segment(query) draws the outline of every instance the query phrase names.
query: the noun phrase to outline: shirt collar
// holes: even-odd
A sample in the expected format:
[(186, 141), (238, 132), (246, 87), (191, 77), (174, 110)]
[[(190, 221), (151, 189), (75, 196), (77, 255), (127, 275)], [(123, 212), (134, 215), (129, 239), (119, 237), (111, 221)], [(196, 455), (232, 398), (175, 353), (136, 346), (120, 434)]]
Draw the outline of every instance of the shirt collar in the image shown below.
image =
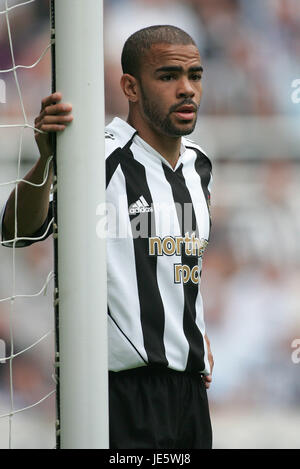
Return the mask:
[(112, 121), (107, 127), (108, 131), (111, 126), (111, 130), (115, 131), (122, 140), (124, 139), (125, 142), (128, 141), (128, 137), (131, 138), (136, 131), (136, 130), (125, 121), (119, 117), (115, 117)]
[[(160, 159), (162, 163), (163, 163), (175, 172), (182, 163), (183, 156), (186, 150), (185, 144), (181, 141), (180, 154), (177, 163), (174, 169), (169, 162), (157, 151), (137, 134), (134, 138), (134, 142), (145, 150), (152, 155)], [(127, 122), (122, 119), (115, 117), (111, 123), (112, 127), (117, 128), (118, 134), (128, 140), (128, 137), (132, 137), (136, 130)]]

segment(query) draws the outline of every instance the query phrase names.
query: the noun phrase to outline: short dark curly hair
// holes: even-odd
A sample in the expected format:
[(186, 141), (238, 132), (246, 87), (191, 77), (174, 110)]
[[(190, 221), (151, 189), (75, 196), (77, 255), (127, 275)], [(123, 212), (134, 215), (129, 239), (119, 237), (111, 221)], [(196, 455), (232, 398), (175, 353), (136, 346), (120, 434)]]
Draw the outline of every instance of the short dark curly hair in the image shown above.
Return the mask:
[(178, 27), (170, 25), (156, 25), (147, 27), (140, 30), (131, 35), (126, 41), (123, 48), (121, 59), (123, 73), (130, 74), (138, 78), (141, 67), (142, 61), (146, 51), (150, 49), (152, 45), (161, 43), (170, 44), (187, 45), (192, 44), (196, 46), (195, 42), (190, 35)]

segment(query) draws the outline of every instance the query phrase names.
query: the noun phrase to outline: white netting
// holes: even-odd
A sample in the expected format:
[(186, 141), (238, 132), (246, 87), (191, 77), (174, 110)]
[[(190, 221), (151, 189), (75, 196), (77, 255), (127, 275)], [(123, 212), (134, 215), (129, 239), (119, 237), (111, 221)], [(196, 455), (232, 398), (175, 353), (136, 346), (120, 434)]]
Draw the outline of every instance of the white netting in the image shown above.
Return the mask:
[[(15, 237), (9, 241), (12, 249), (6, 249), (1, 241), (0, 256), (1, 268), (0, 291), (0, 448), (14, 448), (29, 447), (34, 448), (53, 447), (55, 439), (55, 408), (54, 399), (49, 399), (55, 392), (52, 363), (54, 359), (54, 327), (51, 290), (53, 282), (51, 240), (23, 249), (17, 249), (17, 243), (28, 238), (18, 238), (17, 216), (18, 185), (36, 157), (37, 149), (34, 145), (33, 129), (34, 113), (38, 112), (38, 107), (42, 97), (49, 93), (50, 84), (45, 77), (50, 81), (50, 29), (46, 30), (46, 21), (45, 12), (49, 4), (43, 0), (14, 1), (0, 0), (0, 40), (1, 44), (0, 61), (0, 140), (1, 150), (0, 203), (2, 207), (13, 187), (16, 191), (15, 206)], [(44, 184), (47, 178), (49, 167), (48, 163), (43, 180), (37, 186)], [(47, 232), (50, 228), (52, 220), (47, 227)]]

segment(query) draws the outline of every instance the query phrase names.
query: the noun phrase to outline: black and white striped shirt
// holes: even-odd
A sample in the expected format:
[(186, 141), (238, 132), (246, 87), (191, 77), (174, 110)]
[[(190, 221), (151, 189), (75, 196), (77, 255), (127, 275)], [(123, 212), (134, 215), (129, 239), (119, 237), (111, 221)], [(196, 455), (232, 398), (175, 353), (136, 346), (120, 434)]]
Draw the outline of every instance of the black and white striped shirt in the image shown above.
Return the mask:
[(138, 136), (134, 128), (117, 117), (106, 129), (106, 154), (107, 214), (108, 235), (107, 242), (108, 276), (109, 366), (110, 370), (121, 370), (149, 364), (165, 366), (178, 370), (209, 372), (209, 368), (204, 337), (205, 331), (200, 283), (202, 260), (202, 255), (209, 238), (210, 226), (209, 201), (210, 196), (209, 187), (211, 179), (211, 163), (200, 147), (182, 137), (181, 155), (174, 169), (160, 154)]
[[(107, 237), (107, 265), (109, 370), (118, 371), (148, 365), (166, 366), (179, 371), (196, 371), (209, 374), (209, 366), (204, 336), (205, 328), (200, 283), (203, 252), (209, 239), (210, 227), (209, 201), (210, 197), (211, 163), (200, 147), (186, 138), (182, 138), (181, 154), (174, 169), (159, 153), (139, 137), (135, 129), (119, 118), (115, 118), (106, 128), (106, 180), (107, 188), (106, 205), (97, 225), (97, 235)], [(42, 228), (31, 237), (41, 236), (45, 231), (52, 216), (52, 209), (50, 205), (48, 218)], [(21, 241), (18, 246), (29, 245), (33, 242)]]

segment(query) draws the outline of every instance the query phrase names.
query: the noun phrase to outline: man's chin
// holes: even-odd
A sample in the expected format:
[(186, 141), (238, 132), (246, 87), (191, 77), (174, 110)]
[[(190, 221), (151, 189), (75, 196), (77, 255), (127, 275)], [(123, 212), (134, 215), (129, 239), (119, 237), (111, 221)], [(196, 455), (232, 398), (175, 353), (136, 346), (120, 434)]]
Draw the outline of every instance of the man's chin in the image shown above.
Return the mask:
[(182, 136), (189, 135), (194, 131), (196, 123), (189, 124), (185, 123), (187, 124), (180, 126), (177, 125), (172, 128), (169, 129), (169, 135), (174, 137), (178, 137)]
[(180, 130), (177, 135), (180, 136), (190, 135), (194, 130), (195, 127), (193, 126), (192, 128), (184, 129)]
[(174, 136), (182, 136), (191, 134), (194, 131), (196, 124), (197, 119), (195, 118), (191, 120), (177, 120), (177, 122), (170, 122), (170, 129), (172, 128)]
[(164, 135), (169, 137), (176, 138), (187, 135), (191, 134), (194, 130), (196, 125), (196, 119), (189, 121), (180, 121), (175, 122), (170, 119), (166, 119), (165, 121), (158, 123), (153, 127), (153, 121), (151, 122), (151, 126)]

